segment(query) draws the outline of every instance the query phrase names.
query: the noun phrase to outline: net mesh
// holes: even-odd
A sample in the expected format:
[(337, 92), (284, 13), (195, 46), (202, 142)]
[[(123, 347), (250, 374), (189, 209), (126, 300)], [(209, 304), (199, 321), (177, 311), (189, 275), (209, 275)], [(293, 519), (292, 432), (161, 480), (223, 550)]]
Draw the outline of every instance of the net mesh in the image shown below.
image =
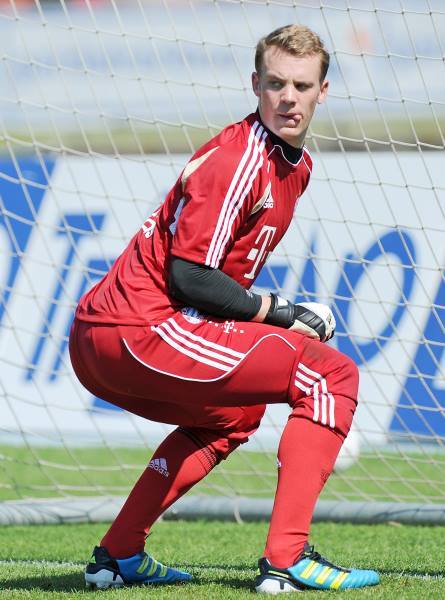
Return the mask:
[[(354, 426), (337, 467), (324, 492), (324, 499), (436, 503), (444, 499), (445, 382), (444, 378), (445, 306), (444, 264), (445, 182), (440, 151), (444, 149), (443, 73), (445, 14), (442, 0), (221, 1), (165, 0), (114, 2), (50, 2), (0, 1), (1, 60), (0, 65), (0, 400), (0, 499), (125, 494), (149, 460), (150, 453), (170, 429), (118, 411), (83, 390), (72, 373), (67, 352), (69, 325), (78, 298), (101, 277), (137, 229), (160, 202), (192, 152), (223, 127), (257, 108), (250, 86), (255, 41), (275, 27), (292, 22), (304, 22), (320, 34), (332, 56), (329, 100), (318, 109), (306, 142), (315, 160), (312, 182), (300, 204), (288, 234), (258, 278), (257, 290), (272, 289), (293, 300), (318, 300), (332, 305), (339, 326), (333, 344), (356, 361), (361, 371), (360, 403)], [(217, 495), (272, 496), (275, 485), (275, 451), (289, 408), (282, 406), (269, 408), (260, 429), (246, 447), (219, 466), (199, 487), (200, 492)]]

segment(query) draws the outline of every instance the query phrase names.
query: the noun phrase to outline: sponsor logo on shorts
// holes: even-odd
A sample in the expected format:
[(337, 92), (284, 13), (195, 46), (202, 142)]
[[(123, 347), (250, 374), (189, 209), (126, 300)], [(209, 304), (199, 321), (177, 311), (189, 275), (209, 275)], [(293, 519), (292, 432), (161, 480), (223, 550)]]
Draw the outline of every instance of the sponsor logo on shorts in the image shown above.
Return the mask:
[(181, 311), (182, 314), (185, 319), (189, 322), (193, 324), (195, 324), (199, 323), (204, 320), (204, 316), (196, 309), (192, 307), (184, 307)]
[(235, 322), (232, 320), (233, 321), (226, 320), (222, 326), (224, 332), (228, 334), (231, 333), (234, 329)]
[(150, 468), (157, 471), (162, 475), (166, 477), (169, 477), (169, 473), (167, 467), (167, 463), (166, 459), (162, 458), (157, 459), (157, 458), (151, 460), (148, 466), (148, 468)]

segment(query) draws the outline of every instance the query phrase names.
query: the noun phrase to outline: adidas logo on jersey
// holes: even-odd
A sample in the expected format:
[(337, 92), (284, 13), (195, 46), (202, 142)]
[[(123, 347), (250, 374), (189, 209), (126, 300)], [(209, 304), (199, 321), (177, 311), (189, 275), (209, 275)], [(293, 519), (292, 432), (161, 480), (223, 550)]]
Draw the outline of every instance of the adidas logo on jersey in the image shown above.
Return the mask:
[(271, 194), (269, 194), (264, 203), (263, 208), (267, 209), (268, 208), (273, 208), (274, 206), (274, 200)]
[(256, 204), (252, 210), (251, 215), (252, 215), (263, 209), (268, 208), (274, 208), (274, 202), (273, 197), (271, 193), (271, 183), (269, 182), (265, 189), (263, 194)]
[(160, 459), (152, 459), (149, 464), (148, 467), (157, 471), (162, 475), (166, 477), (169, 477), (169, 473), (167, 469), (167, 463), (166, 459), (162, 458), (158, 458)]

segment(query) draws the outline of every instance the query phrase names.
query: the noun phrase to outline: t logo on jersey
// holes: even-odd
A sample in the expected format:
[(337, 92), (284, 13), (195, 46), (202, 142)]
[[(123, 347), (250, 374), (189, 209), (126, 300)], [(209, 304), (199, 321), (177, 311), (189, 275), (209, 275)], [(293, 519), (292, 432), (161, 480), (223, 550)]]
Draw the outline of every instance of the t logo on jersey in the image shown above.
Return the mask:
[(271, 243), (276, 231), (276, 227), (264, 225), (258, 235), (255, 241), (256, 246), (251, 249), (247, 257), (248, 260), (254, 261), (251, 271), (243, 275), (246, 278), (251, 279), (255, 278), (259, 267), (268, 252), (268, 248)]

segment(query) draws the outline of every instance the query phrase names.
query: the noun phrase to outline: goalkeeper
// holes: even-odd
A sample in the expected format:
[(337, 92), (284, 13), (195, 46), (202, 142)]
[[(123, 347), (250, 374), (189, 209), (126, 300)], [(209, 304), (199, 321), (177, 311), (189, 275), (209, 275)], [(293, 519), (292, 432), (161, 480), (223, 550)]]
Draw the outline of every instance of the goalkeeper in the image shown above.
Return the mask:
[(80, 300), (70, 338), (71, 362), (80, 381), (93, 394), (143, 418), (178, 426), (160, 445), (107, 533), (93, 552), (85, 574), (87, 584), (102, 588), (135, 583), (165, 583), (191, 580), (190, 574), (161, 564), (144, 551), (146, 537), (157, 518), (258, 429), (267, 403), (288, 403), (292, 410), (281, 437), (278, 453), (278, 482), (269, 531), (255, 584), (257, 592), (276, 593), (309, 589), (345, 589), (377, 584), (380, 577), (373, 571), (344, 569), (325, 560), (307, 543), (314, 507), (349, 430), (357, 402), (358, 370), (351, 360), (325, 343), (334, 335), (335, 321), (329, 307), (314, 303), (295, 305), (275, 294), (259, 296), (249, 290), (268, 257), (287, 230), (299, 200), (309, 183), (313, 161), (303, 143), (316, 106), (327, 98), (329, 56), (318, 36), (305, 26), (288, 25), (270, 33), (257, 44), (252, 84), (259, 110), (237, 123), (230, 125), (193, 155), (160, 208), (147, 219), (107, 275)]

